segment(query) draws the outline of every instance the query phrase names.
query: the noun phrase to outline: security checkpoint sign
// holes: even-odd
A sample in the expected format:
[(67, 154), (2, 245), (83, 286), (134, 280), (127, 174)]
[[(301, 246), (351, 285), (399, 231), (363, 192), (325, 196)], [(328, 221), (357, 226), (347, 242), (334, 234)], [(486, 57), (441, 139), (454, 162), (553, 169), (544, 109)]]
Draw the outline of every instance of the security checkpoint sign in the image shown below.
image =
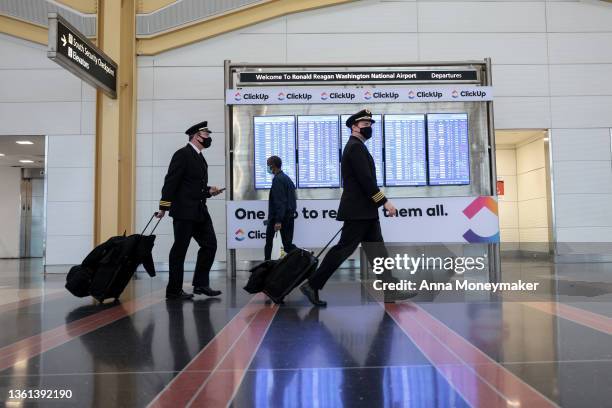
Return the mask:
[(80, 32), (57, 13), (49, 13), (49, 28), (47, 57), (54, 61), (91, 85), (100, 89), (111, 98), (116, 99), (118, 65), (100, 49), (93, 44), (85, 35)]
[[(386, 242), (407, 243), (424, 243), (428, 242), (447, 243), (499, 243), (499, 225), (497, 200), (490, 196), (471, 197), (403, 198), (391, 199), (398, 210), (398, 217), (390, 217), (382, 207), (379, 209), (382, 232)], [(294, 244), (304, 248), (322, 248), (342, 226), (336, 219), (339, 200), (298, 200), (295, 217)], [(263, 200), (251, 201), (227, 201), (227, 245), (228, 249), (253, 248), (264, 248), (266, 227), (263, 222), (267, 219), (268, 202)]]

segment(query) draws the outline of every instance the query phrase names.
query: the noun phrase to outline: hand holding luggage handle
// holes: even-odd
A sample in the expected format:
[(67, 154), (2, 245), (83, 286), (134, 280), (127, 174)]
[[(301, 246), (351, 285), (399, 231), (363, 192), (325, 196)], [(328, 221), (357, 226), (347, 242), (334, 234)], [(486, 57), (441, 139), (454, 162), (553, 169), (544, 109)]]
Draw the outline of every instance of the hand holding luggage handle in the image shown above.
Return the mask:
[[(139, 235), (144, 235), (145, 232), (152, 220), (157, 216), (158, 212), (155, 212), (151, 217), (147, 224), (145, 226), (141, 234)], [(150, 234), (148, 235), (153, 235), (154, 232), (158, 226), (162, 218), (158, 218), (158, 219)]]

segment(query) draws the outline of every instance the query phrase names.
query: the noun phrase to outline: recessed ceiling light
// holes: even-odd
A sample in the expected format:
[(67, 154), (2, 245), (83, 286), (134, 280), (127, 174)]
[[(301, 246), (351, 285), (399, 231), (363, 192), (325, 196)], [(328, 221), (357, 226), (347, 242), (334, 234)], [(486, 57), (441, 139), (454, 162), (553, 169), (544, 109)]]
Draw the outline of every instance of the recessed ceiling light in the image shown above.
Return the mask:
[(17, 144), (24, 145), (33, 145), (33, 142), (26, 140), (24, 141), (16, 141)]
[(0, 157), (2, 157), (6, 155), (2, 153), (1, 154), (0, 152)]
[(19, 160), (20, 163), (34, 163), (34, 161), (30, 160)]

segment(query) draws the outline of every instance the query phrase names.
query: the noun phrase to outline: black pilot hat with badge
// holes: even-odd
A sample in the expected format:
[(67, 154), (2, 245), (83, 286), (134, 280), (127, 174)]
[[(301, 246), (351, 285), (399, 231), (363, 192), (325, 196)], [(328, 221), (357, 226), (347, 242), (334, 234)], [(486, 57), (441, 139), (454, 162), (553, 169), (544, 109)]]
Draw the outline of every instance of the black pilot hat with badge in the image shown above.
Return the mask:
[[(186, 130), (185, 133), (189, 136), (189, 140), (191, 140), (195, 134), (201, 131), (211, 134), (212, 132), (207, 126), (207, 121), (202, 121), (202, 122), (195, 124)], [(212, 140), (209, 135), (208, 139), (203, 137), (198, 141), (206, 148), (210, 147)]]
[[(371, 111), (367, 109), (364, 109), (352, 115), (347, 119), (345, 123), (347, 127), (352, 129), (352, 125), (357, 125), (361, 121), (369, 121), (371, 125), (376, 121), (372, 119), (372, 115)], [(372, 136), (372, 129), (370, 125), (365, 127), (361, 127), (359, 131), (362, 136), (367, 140)]]

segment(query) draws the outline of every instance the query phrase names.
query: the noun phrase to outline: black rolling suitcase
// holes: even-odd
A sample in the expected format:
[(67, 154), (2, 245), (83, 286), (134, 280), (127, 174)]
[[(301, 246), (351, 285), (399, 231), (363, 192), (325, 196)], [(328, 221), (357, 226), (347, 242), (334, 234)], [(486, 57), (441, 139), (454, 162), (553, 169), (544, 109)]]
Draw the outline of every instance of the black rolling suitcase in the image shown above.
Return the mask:
[(126, 237), (117, 245), (105, 255), (98, 265), (95, 271), (90, 290), (91, 296), (101, 303), (110, 298), (117, 300), (133, 276), (138, 266), (142, 263), (147, 272), (151, 277), (155, 276), (155, 272), (152, 257), (152, 250), (154, 245), (155, 237), (154, 232), (161, 220), (160, 217), (149, 235), (143, 235), (156, 214), (155, 212), (144, 228), (142, 234), (134, 234)]
[(296, 287), (304, 281), (316, 270), (320, 256), (328, 247), (341, 231), (341, 228), (316, 256), (311, 252), (298, 248), (292, 251), (279, 260), (271, 269), (267, 275), (264, 287), (262, 291), (277, 304), (282, 303), (284, 298)]
[(85, 258), (80, 265), (76, 265), (71, 268), (67, 275), (65, 288), (75, 296), (80, 297), (90, 296), (90, 291), (95, 270), (104, 257), (109, 253), (127, 237), (123, 236), (117, 236), (111, 238), (94, 248)]
[(110, 298), (118, 299), (134, 274), (138, 266), (142, 264), (147, 272), (151, 277), (155, 276), (152, 254), (155, 238), (153, 233), (161, 220), (160, 218), (149, 235), (144, 235), (144, 233), (155, 216), (155, 213), (150, 219), (141, 234), (135, 234), (128, 236), (119, 236), (113, 237), (97, 247), (86, 257), (82, 264), (72, 268), (67, 277), (66, 288), (72, 293), (80, 297), (90, 295), (101, 303)]
[(246, 286), (244, 288), (247, 292), (253, 294), (261, 292), (264, 289), (266, 280), (269, 275), (272, 271), (275, 266), (281, 261), (279, 260), (267, 260), (262, 263), (256, 266), (249, 270), (251, 274)]

